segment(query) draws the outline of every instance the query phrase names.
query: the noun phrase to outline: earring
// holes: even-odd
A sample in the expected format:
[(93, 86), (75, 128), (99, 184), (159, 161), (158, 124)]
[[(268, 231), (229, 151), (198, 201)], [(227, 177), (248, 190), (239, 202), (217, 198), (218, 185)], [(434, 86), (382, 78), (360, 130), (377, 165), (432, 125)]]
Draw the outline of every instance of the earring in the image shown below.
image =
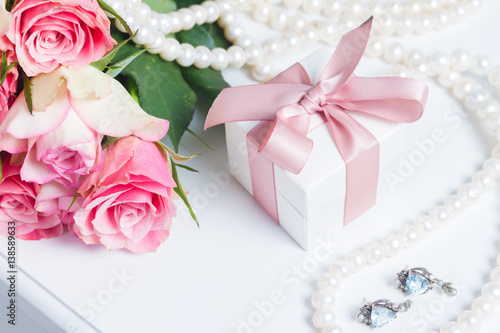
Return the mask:
[(399, 290), (405, 293), (412, 295), (420, 295), (424, 294), (433, 289), (433, 284), (440, 286), (445, 293), (450, 296), (457, 296), (457, 290), (452, 287), (452, 282), (446, 282), (446, 283), (439, 279), (434, 278), (430, 272), (424, 268), (416, 268), (408, 269), (407, 265), (404, 270), (397, 274), (395, 281)]
[(406, 313), (413, 304), (412, 300), (407, 300), (403, 303), (396, 305), (390, 301), (385, 299), (378, 300), (374, 302), (368, 302), (365, 297), (363, 302), (364, 304), (359, 310), (358, 318), (362, 324), (369, 326), (373, 326), (374, 328), (381, 327), (389, 323), (397, 317), (397, 313), (401, 311)]

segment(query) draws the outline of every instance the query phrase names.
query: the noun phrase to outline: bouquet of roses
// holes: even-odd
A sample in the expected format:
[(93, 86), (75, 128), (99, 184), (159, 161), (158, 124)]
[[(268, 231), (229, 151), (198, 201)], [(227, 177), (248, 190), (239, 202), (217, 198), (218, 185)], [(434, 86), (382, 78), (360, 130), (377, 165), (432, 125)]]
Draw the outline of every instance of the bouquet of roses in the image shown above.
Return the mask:
[[(15, 223), (15, 237), (26, 240), (58, 237), (68, 230), (88, 244), (102, 244), (109, 249), (126, 248), (134, 252), (152, 252), (169, 236), (174, 207), (172, 201), (173, 189), (190, 206), (179, 184), (173, 158), (188, 159), (175, 154), (159, 141), (168, 133), (169, 121), (150, 115), (141, 108), (138, 98), (129, 92), (115, 77), (126, 66), (107, 66), (127, 40), (117, 45), (110, 31), (110, 21), (97, 0), (21, 0), (13, 3), (0, 0), (0, 50), (2, 56), (0, 90), (0, 134), (1, 168), (0, 197), (0, 235), (8, 236), (8, 225)], [(128, 64), (143, 51), (138, 51), (122, 62)]]

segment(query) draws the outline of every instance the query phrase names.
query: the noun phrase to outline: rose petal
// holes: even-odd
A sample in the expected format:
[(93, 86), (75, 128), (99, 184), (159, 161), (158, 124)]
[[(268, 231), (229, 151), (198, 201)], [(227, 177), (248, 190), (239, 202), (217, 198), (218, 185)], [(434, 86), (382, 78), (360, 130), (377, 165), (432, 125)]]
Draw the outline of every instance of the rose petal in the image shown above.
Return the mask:
[(12, 17), (11, 13), (7, 12), (5, 8), (5, 0), (1, 0), (0, 3), (0, 37), (4, 35), (9, 29), (12, 22)]

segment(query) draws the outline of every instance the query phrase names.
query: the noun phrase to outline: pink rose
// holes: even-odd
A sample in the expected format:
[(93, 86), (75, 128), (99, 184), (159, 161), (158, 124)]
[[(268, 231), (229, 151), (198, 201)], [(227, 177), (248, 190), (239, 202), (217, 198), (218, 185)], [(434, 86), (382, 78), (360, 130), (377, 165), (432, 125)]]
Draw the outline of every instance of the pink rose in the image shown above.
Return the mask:
[[(16, 66), (8, 72), (4, 82), (0, 86), (0, 123), (2, 122), (9, 108), (13, 102), (14, 96), (17, 90), (18, 70)], [(10, 41), (9, 41), (6, 36), (0, 37), (0, 51), (7, 54), (7, 64), (9, 65), (17, 61), (14, 51), (14, 47)], [(1, 68), (1, 62), (0, 64), (0, 70)]]
[(12, 20), (12, 16), (5, 8), (5, 0), (0, 0), (0, 37), (2, 37), (7, 32), (10, 27)]
[(75, 213), (75, 233), (88, 244), (102, 244), (109, 249), (126, 248), (134, 252), (155, 252), (160, 244), (166, 240), (169, 235), (174, 208), (171, 200), (172, 188), (176, 186), (172, 178), (166, 158), (155, 144), (131, 136), (117, 141), (108, 147), (104, 153), (104, 165), (101, 170), (90, 175), (82, 185), (79, 190), (85, 199), (80, 210)]
[(71, 230), (74, 223), (74, 214), (80, 207), (84, 200), (80, 195), (73, 204), (74, 197), (77, 192), (76, 189), (71, 189), (55, 181), (51, 182), (40, 186), (40, 190), (36, 198), (35, 209), (40, 212), (50, 215), (54, 215), (58, 217), (60, 221), (68, 226), (69, 230)]
[(110, 22), (96, 0), (22, 0), (12, 9), (13, 23), (7, 35), (16, 46), (16, 51), (20, 64), (28, 76), (35, 76), (40, 73), (50, 73), (62, 65), (75, 69), (80, 69), (101, 58), (112, 49), (114, 42), (110, 34)]
[(40, 189), (39, 185), (23, 181), (20, 176), (20, 167), (11, 164), (11, 158), (2, 153), (3, 174), (3, 178), (0, 184), (0, 234), (3, 236), (8, 236), (8, 230), (9, 222), (15, 221), (16, 233), (16, 237), (25, 240), (38, 240), (44, 238), (51, 238), (60, 236), (64, 231), (63, 226), (57, 216), (40, 212), (35, 209), (36, 198)]
[(55, 180), (66, 186), (75, 189), (81, 185), (84, 176), (102, 167), (102, 152), (101, 143), (103, 136), (122, 137), (134, 134), (148, 141), (158, 141), (166, 135), (169, 125), (168, 121), (149, 116), (133, 99), (119, 82), (89, 65), (80, 71), (72, 71), (62, 66), (51, 74), (41, 74), (31, 80), (33, 100), (33, 115), (29, 114), (23, 93), (17, 99), (0, 126), (0, 149), (13, 153), (27, 152), (26, 159), (21, 169), (22, 180), (44, 184)]

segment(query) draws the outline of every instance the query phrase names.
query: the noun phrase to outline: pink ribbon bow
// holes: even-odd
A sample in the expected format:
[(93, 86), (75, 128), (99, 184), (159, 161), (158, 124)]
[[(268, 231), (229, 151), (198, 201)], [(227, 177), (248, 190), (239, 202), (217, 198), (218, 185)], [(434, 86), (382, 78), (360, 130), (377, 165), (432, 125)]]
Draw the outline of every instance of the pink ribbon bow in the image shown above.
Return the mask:
[(423, 83), (414, 79), (395, 77), (364, 78), (355, 76), (353, 72), (360, 60), (367, 44), (373, 19), (371, 18), (357, 28), (344, 35), (319, 79), (317, 85), (313, 84), (304, 68), (298, 62), (266, 84), (236, 87), (224, 89), (215, 101), (207, 117), (205, 128), (228, 122), (258, 120), (273, 123), (264, 127), (266, 131), (259, 144), (258, 152), (282, 168), (296, 174), (300, 173), (308, 159), (313, 147), (313, 142), (306, 135), (320, 125), (326, 122), (330, 128), (332, 136), (346, 165), (347, 185), (345, 204), (344, 224), (348, 223), (375, 204), (379, 167), (379, 144), (376, 138), (349, 114), (346, 110), (362, 112), (394, 122), (413, 122), (421, 118), (428, 94), (428, 87)]

